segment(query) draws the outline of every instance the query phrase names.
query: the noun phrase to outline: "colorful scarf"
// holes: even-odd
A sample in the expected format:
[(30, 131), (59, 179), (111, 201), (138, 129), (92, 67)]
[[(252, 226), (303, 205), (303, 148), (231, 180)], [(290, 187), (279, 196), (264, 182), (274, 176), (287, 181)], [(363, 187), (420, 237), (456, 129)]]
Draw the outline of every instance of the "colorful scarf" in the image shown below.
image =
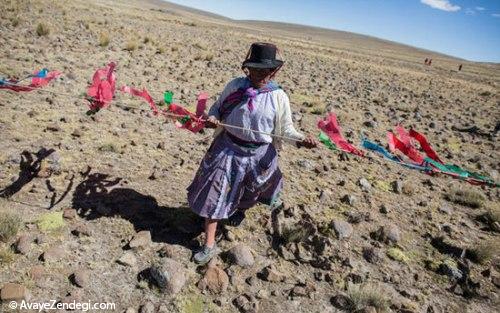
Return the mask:
[(250, 86), (250, 81), (247, 77), (246, 81), (245, 86), (240, 88), (225, 98), (222, 103), (219, 109), (219, 113), (221, 120), (224, 120), (232, 111), (239, 104), (248, 100), (248, 107), (251, 113), (254, 108), (253, 101), (258, 94), (260, 94), (274, 91), (281, 88), (273, 81), (268, 82), (264, 87), (257, 89)]

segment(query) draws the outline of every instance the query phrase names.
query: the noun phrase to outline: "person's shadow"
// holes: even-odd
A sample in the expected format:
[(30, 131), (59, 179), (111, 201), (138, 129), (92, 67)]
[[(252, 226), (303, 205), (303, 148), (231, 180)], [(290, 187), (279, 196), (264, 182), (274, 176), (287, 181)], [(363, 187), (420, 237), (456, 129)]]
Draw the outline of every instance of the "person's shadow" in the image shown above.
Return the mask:
[(157, 200), (152, 196), (143, 194), (131, 188), (123, 188), (122, 178), (111, 178), (108, 174), (96, 173), (90, 173), (92, 169), (88, 168), (86, 172), (81, 174), (84, 179), (74, 190), (72, 202), (73, 208), (77, 210), (80, 217), (91, 220), (104, 216), (118, 216), (131, 222), (136, 231), (149, 230), (153, 241), (182, 245), (191, 249), (198, 247), (198, 241), (194, 239), (203, 231), (203, 219), (196, 215), (187, 207), (177, 207), (159, 206)]
[(41, 162), (56, 150), (52, 149), (48, 149), (42, 148), (35, 154), (36, 160), (33, 157), (32, 153), (25, 150), (21, 154), (20, 168), (20, 172), (18, 178), (10, 185), (1, 190), (0, 191), (0, 197), (4, 198), (8, 198), (20, 191), (24, 186), (31, 182), (34, 178), (38, 176), (41, 168)]

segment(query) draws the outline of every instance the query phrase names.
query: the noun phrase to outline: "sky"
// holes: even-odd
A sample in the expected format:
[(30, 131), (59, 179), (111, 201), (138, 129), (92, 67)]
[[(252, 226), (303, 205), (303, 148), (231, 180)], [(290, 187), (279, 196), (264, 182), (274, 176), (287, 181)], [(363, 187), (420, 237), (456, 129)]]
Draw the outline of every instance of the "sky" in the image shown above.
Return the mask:
[(308, 0), (184, 0), (167, 0), (175, 3), (222, 15), (234, 19), (245, 19), (286, 22), (346, 31), (368, 35), (438, 52), (473, 61), (500, 63), (500, 0)]

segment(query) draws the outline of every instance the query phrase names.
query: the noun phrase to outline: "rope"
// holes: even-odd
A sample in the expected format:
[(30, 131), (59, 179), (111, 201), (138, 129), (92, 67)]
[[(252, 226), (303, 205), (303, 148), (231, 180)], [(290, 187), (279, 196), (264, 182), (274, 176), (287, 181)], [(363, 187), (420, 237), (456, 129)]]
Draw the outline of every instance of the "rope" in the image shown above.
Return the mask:
[[(220, 126), (247, 131), (267, 135), (274, 138), (278, 138), (297, 142), (297, 139), (285, 136), (277, 135), (272, 133), (261, 131), (251, 129), (234, 125), (223, 123), (219, 123)], [(36, 87), (24, 86), (11, 83), (7, 82), (3, 82), (6, 84), (12, 86), (20, 86), (29, 88), (33, 90), (49, 93), (66, 97), (73, 99), (88, 100), (88, 99), (65, 93), (55, 92), (50, 90), (37, 88)], [(184, 118), (185, 115), (176, 114), (163, 111), (161, 114), (172, 117), (177, 118)], [(134, 107), (125, 105), (116, 105), (123, 108), (138, 109), (138, 107)], [(200, 121), (206, 122), (208, 120), (200, 118)]]

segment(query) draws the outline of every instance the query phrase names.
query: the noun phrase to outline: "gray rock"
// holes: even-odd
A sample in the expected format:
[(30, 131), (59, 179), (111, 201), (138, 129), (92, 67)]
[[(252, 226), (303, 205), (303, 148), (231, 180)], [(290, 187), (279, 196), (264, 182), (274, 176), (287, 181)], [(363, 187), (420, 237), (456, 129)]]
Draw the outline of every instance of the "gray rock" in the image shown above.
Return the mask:
[(363, 191), (368, 192), (370, 191), (372, 186), (371, 186), (370, 182), (366, 179), (365, 178), (361, 178), (358, 182), (359, 185)]
[(353, 227), (348, 223), (344, 221), (338, 220), (334, 220), (331, 225), (333, 228), (337, 236), (337, 238), (341, 240), (341, 239), (348, 238), (352, 235), (353, 229)]
[(284, 280), (285, 276), (276, 269), (275, 270), (274, 266), (271, 265), (266, 267), (260, 272), (260, 277), (266, 281), (273, 282), (280, 282)]
[(371, 237), (375, 240), (388, 244), (394, 244), (398, 243), (401, 239), (401, 236), (399, 228), (395, 225), (390, 225), (388, 226), (382, 226), (376, 231), (371, 233)]
[(396, 194), (401, 194), (403, 190), (403, 183), (399, 180), (397, 180), (393, 182), (392, 183), (393, 192), (398, 193)]
[(16, 253), (19, 253), (25, 255), (29, 253), (32, 241), (29, 235), (24, 234), (22, 235), (21, 235), (15, 243), (14, 245), (14, 249)]
[(150, 273), (154, 283), (165, 293), (171, 295), (178, 294), (184, 286), (186, 282), (185, 270), (181, 264), (169, 258), (164, 258), (159, 265), (152, 266), (150, 269)]
[(142, 313), (155, 313), (155, 307), (153, 303), (151, 302), (147, 302), (141, 306), (139, 312)]
[(82, 269), (75, 271), (72, 275), (72, 280), (75, 285), (79, 287), (84, 288), (88, 286), (89, 284), (90, 279), (90, 275), (89, 272), (83, 269)]
[(228, 252), (228, 254), (233, 262), (238, 265), (244, 267), (251, 267), (255, 262), (254, 258), (250, 249), (247, 245), (243, 244), (239, 244), (231, 248)]
[(129, 247), (133, 249), (139, 249), (144, 248), (151, 244), (151, 235), (150, 231), (139, 231), (139, 232), (135, 234), (131, 241), (129, 243)]
[(229, 283), (229, 278), (224, 270), (216, 266), (209, 266), (206, 271), (203, 278), (199, 281), (198, 286), (201, 290), (207, 290), (212, 293), (219, 294), (223, 293), (227, 290)]
[(132, 267), (136, 267), (137, 265), (137, 259), (133, 252), (131, 251), (126, 251), (117, 261), (119, 264)]
[(59, 261), (64, 258), (65, 254), (65, 252), (63, 248), (59, 246), (54, 247), (48, 249), (48, 250), (43, 253), (42, 257), (43, 261), (48, 262), (52, 262)]
[(237, 297), (233, 300), (233, 304), (243, 313), (254, 313), (258, 312), (258, 303), (256, 299), (252, 296), (247, 294), (244, 294)]
[(366, 261), (370, 263), (375, 264), (379, 262), (381, 258), (381, 254), (380, 254), (379, 250), (371, 247), (367, 247), (363, 248), (363, 256)]
[(348, 204), (352, 206), (355, 204), (356, 198), (354, 196), (350, 195), (344, 195), (346, 196), (342, 197), (341, 201), (344, 203)]
[(438, 211), (445, 214), (449, 214), (448, 215), (452, 213), (452, 209), (448, 205), (444, 204), (438, 207)]
[(30, 297), (30, 293), (28, 289), (24, 286), (19, 284), (13, 283), (8, 283), (4, 284), (0, 292), (0, 299), (4, 302), (10, 301), (25, 300), (29, 300)]

